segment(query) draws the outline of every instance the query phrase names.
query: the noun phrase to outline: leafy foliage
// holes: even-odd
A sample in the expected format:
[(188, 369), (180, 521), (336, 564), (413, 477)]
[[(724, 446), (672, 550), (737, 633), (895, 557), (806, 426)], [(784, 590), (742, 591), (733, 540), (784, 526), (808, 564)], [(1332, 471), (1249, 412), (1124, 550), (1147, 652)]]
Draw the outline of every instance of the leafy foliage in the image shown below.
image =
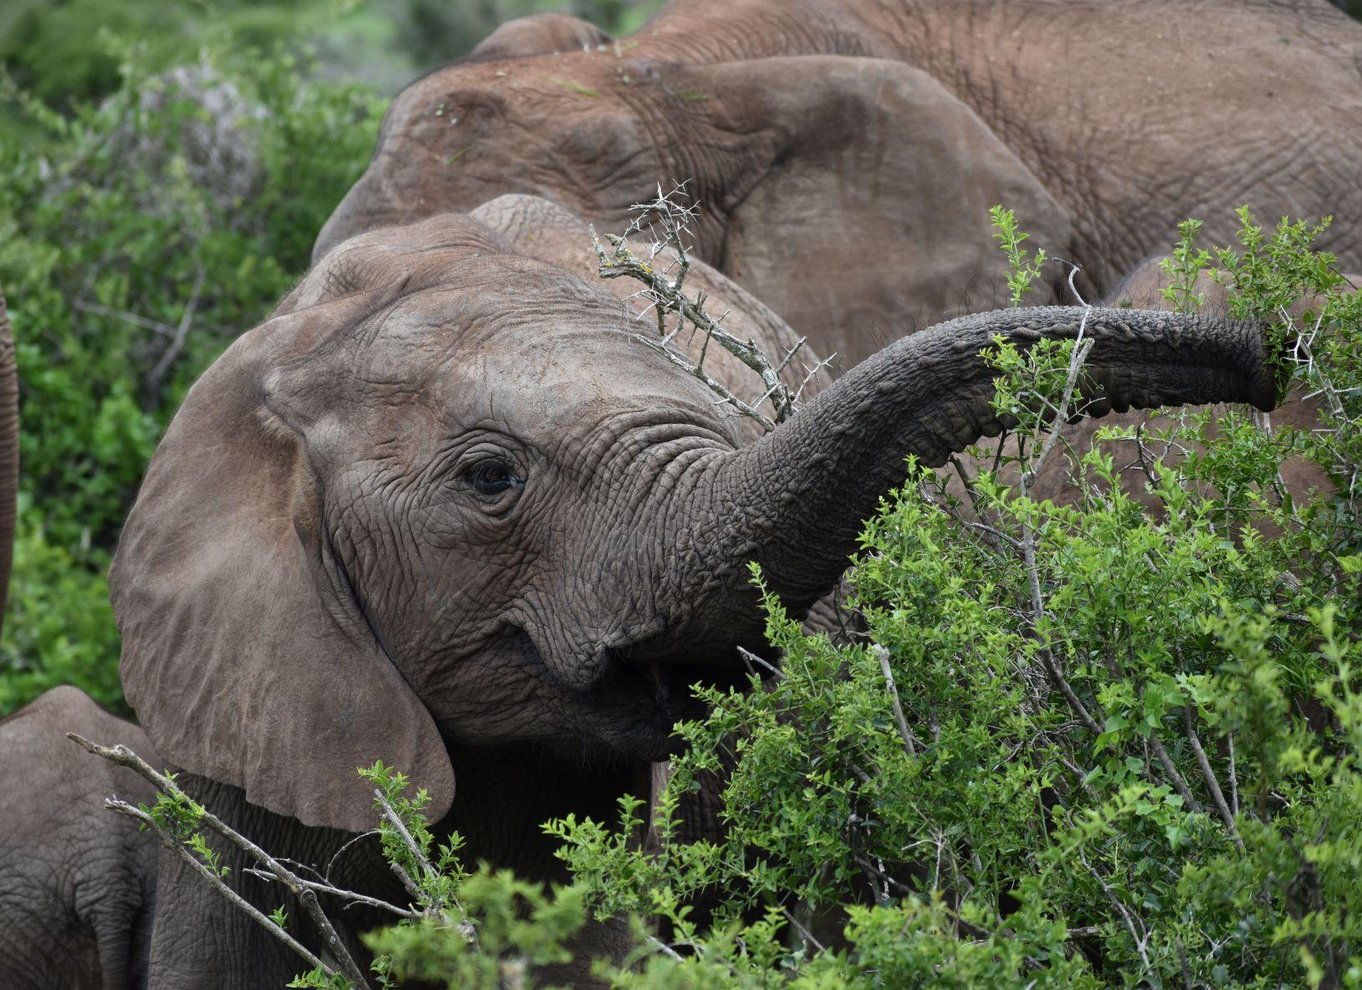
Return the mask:
[[(851, 580), (868, 628), (865, 641), (841, 646), (803, 634), (768, 597), (769, 637), (785, 654), (780, 679), (746, 692), (709, 692), (712, 716), (680, 728), (690, 745), (653, 816), (659, 847), (643, 849), (621, 837), (642, 827), (638, 807), (625, 807), (619, 832), (571, 819), (549, 827), (565, 840), (564, 857), (600, 911), (650, 915), (670, 937), (641, 948), (642, 963), (615, 974), (616, 986), (1355, 986), (1362, 983), (1356, 876), (1362, 853), (1359, 515), (1352, 492), (1361, 409), (1357, 297), (1342, 294), (1328, 258), (1305, 250), (1314, 230), (1288, 223), (1266, 233), (1244, 214), (1240, 248), (1208, 254), (1190, 246), (1196, 229), (1183, 228), (1181, 300), (1214, 256), (1238, 314), (1275, 314), (1291, 380), (1338, 397), (1338, 409), (1316, 433), (1269, 432), (1240, 411), (1210, 413), (1189, 414), (1164, 437), (1114, 432), (1079, 461), (1085, 499), (1073, 508), (1035, 502), (986, 473), (972, 481), (969, 508), (950, 501), (936, 477), (920, 471), (867, 528)], [(1020, 476), (1031, 470), (1063, 408), (1074, 343), (997, 355), (1000, 409), (1048, 412), (1049, 421), (1021, 420)], [(727, 771), (722, 844), (674, 842), (676, 801), (711, 772)], [(1277, 473), (1283, 459), (1306, 455), (1330, 471), (1332, 492), (1285, 492)], [(1147, 466), (1148, 493), (1125, 491), (1116, 465), (1134, 446)], [(714, 888), (726, 892), (707, 930), (684, 905)], [(1304, 294), (1318, 305), (1288, 326), (1289, 306)]]

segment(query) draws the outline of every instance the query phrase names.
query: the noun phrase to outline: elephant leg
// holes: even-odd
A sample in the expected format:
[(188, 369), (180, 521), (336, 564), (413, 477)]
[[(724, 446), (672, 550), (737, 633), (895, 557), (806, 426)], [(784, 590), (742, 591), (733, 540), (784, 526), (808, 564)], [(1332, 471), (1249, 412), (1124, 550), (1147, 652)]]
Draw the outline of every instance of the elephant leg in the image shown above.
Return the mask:
[[(175, 852), (167, 849), (161, 854), (155, 923), (151, 943), (148, 985), (153, 990), (254, 990), (261, 987), (282, 987), (308, 968), (305, 962), (267, 932), (263, 926), (225, 898)], [(254, 879), (240, 874), (240, 863), (233, 863), (229, 881), (234, 886)], [(276, 887), (275, 896), (283, 902)]]

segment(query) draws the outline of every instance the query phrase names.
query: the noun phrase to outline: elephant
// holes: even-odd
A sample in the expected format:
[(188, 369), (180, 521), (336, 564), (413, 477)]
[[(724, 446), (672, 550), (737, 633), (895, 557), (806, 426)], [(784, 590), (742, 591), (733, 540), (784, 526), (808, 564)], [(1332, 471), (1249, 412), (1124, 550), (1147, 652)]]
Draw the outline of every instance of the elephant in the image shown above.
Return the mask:
[(7, 797), (0, 824), (0, 984), (11, 990), (49, 990), (53, 988), (120, 990), (144, 986), (159, 849), (152, 834), (141, 832), (133, 820), (113, 815), (104, 808), (104, 798), (115, 794), (135, 804), (154, 801), (154, 789), (139, 776), (83, 752), (64, 737), (71, 731), (102, 743), (127, 745), (152, 761), (157, 757), (142, 730), (107, 713), (75, 686), (53, 688), (0, 723), (0, 786)]
[[(1204, 218), (1206, 238), (1229, 243), (1237, 225), (1231, 209), (1246, 203), (1261, 217), (1333, 215), (1336, 222), (1321, 242), (1349, 271), (1362, 268), (1362, 26), (1321, 0), (1134, 0), (972, 0), (673, 0), (648, 24), (627, 39), (591, 46), (591, 31), (505, 26), (466, 59), (415, 81), (395, 99), (384, 121), (373, 160), (318, 235), (314, 261), (350, 234), (451, 210), (466, 211), (503, 192), (543, 195), (609, 231), (624, 226), (630, 204), (651, 198), (657, 182), (682, 181), (706, 211), (695, 232), (695, 252), (764, 301), (844, 371), (892, 340), (939, 319), (997, 305), (1005, 262), (991, 235), (987, 207), (1004, 203), (1048, 253), (1083, 267), (1075, 283), (1087, 299), (1098, 299), (1143, 258), (1166, 247), (1184, 216)], [(1038, 302), (1064, 298), (1065, 265), (1046, 266)]]
[[(698, 378), (639, 340), (647, 321), (598, 285), (516, 247), (541, 229), (527, 200), (491, 203), (482, 218), (452, 213), (362, 234), (332, 249), (262, 325), (240, 336), (192, 387), (154, 454), (110, 567), (111, 596), (123, 639), (122, 684), (152, 742), (192, 795), (275, 854), (331, 868), (334, 880), (378, 893), (396, 884), (358, 834), (374, 825), (370, 791), (353, 770), (381, 758), (427, 789), (436, 830), (465, 836), (464, 854), (539, 880), (563, 876), (539, 822), (569, 812), (612, 822), (622, 793), (646, 794), (652, 764), (675, 752), (674, 722), (702, 712), (691, 686), (747, 684), (737, 646), (773, 660), (747, 562), (759, 563), (768, 588), (799, 616), (835, 584), (882, 494), (905, 479), (910, 453), (934, 465), (981, 434), (998, 431), (991, 371), (979, 354), (998, 333), (1019, 343), (1075, 335), (1083, 317), (1071, 308), (1040, 308), (966, 317), (895, 342), (830, 385), (769, 432), (751, 433), (739, 413)], [(1092, 411), (1193, 401), (1244, 401), (1270, 408), (1275, 386), (1260, 327), (1156, 312), (1090, 311)], [(252, 921), (163, 854), (149, 970), (151, 987), (247, 988), (284, 982), (300, 967)], [(585, 986), (585, 958), (619, 951), (620, 927), (608, 921), (585, 933), (574, 964), (554, 978)], [(284, 898), (241, 872), (233, 850), (222, 851), (249, 898), (268, 911)], [(340, 920), (357, 953), (356, 931), (375, 919), (349, 911)], [(723, 276), (709, 272), (722, 306)]]

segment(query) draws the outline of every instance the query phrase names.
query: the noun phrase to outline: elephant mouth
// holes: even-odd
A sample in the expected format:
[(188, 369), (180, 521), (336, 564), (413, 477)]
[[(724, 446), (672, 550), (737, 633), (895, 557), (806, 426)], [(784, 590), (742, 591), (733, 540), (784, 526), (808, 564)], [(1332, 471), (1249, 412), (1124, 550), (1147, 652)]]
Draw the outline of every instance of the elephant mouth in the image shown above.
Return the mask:
[(769, 666), (743, 664), (735, 644), (718, 645), (681, 655), (657, 637), (599, 651), (590, 663), (597, 675), (587, 684), (574, 684), (557, 675), (533, 637), (522, 628), (507, 628), (500, 643), (500, 654), (509, 661), (501, 670), (519, 672), (506, 679), (504, 706), (524, 711), (526, 695), (539, 698), (538, 715), (508, 725), (493, 718), (477, 723), (469, 711), (449, 715), (442, 725), (451, 738), (483, 743), (493, 738), (531, 740), (570, 752), (602, 750), (634, 762), (659, 762), (679, 753), (685, 745), (673, 732), (679, 722), (705, 718), (710, 708), (696, 693), (697, 688), (749, 690), (753, 673), (764, 676), (775, 670), (775, 650), (764, 644), (752, 650)]
[(600, 739), (622, 755), (647, 761), (660, 761), (678, 754), (685, 745), (673, 732), (679, 722), (702, 719), (709, 714), (709, 705), (697, 695), (697, 689), (746, 690), (750, 685), (749, 671), (738, 662), (735, 648), (733, 662), (724, 664), (646, 660), (625, 651), (610, 650), (605, 672), (588, 694), (594, 711), (593, 728)]

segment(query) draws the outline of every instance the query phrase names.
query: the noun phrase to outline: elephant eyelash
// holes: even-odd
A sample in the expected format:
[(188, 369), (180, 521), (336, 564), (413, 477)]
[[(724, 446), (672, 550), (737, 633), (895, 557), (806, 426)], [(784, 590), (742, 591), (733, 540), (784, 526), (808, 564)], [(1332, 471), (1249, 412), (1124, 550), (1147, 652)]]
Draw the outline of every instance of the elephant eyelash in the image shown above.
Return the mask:
[(500, 498), (510, 491), (524, 487), (526, 479), (517, 475), (514, 469), (504, 461), (496, 458), (488, 458), (479, 461), (467, 469), (462, 475), (463, 479), (480, 497), (493, 498)]

